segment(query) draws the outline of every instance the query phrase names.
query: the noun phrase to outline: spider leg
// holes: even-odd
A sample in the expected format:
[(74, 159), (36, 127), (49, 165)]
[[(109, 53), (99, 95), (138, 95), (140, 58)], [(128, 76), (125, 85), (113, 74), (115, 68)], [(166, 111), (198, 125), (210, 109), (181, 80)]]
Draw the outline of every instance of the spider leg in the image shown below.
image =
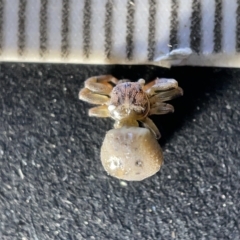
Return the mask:
[(151, 105), (157, 102), (163, 102), (171, 100), (175, 98), (183, 95), (183, 91), (182, 88), (178, 87), (170, 90), (164, 91), (163, 91), (151, 96), (149, 99)]
[(98, 76), (92, 77), (90, 78), (85, 81), (85, 88), (87, 88), (93, 92), (96, 93), (106, 95), (110, 95), (111, 92), (113, 88), (113, 86), (112, 84), (116, 85), (118, 82), (118, 80), (116, 78), (111, 75), (100, 75), (102, 76)]
[(102, 95), (94, 92), (90, 90), (87, 88), (83, 88), (79, 93), (79, 99), (83, 100), (84, 101), (88, 102), (92, 104), (100, 104), (98, 105), (107, 104), (109, 101), (110, 97), (106, 95)]
[(166, 103), (160, 102), (156, 102), (152, 104), (149, 112), (149, 115), (161, 115), (174, 112), (174, 107), (171, 105)]
[(145, 119), (141, 120), (142, 123), (144, 127), (148, 129), (154, 134), (157, 139), (158, 139), (162, 136), (161, 135), (157, 127), (154, 123), (150, 118), (146, 117)]
[(143, 87), (143, 89), (150, 97), (158, 93), (158, 92), (167, 91), (169, 90), (178, 88), (178, 82), (176, 80), (172, 79), (160, 78), (156, 78), (156, 79), (151, 82), (150, 82)]
[(88, 114), (89, 116), (98, 117), (107, 118), (105, 117), (110, 117), (109, 111), (108, 110), (108, 106), (106, 105), (102, 105), (100, 106), (94, 107), (90, 109), (89, 110)]

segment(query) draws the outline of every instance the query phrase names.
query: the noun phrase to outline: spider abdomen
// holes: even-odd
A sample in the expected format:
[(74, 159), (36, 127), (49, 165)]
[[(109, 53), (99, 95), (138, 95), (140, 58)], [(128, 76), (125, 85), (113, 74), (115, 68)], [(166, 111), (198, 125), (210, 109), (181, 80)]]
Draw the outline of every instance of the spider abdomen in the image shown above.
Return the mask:
[(120, 129), (113, 129), (107, 132), (101, 150), (101, 160), (104, 168), (108, 173), (108, 174), (120, 179), (131, 181), (139, 181), (149, 177), (153, 175), (158, 172), (162, 164), (163, 160), (162, 150), (154, 136), (149, 130), (145, 128), (133, 127), (124, 127)]

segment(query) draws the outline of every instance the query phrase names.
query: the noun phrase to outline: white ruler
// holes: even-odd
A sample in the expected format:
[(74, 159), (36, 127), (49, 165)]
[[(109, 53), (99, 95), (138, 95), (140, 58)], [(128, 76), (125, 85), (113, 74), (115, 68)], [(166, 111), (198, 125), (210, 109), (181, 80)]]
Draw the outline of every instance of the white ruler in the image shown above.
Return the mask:
[(240, 0), (0, 0), (0, 61), (43, 62), (101, 64), (151, 64), (163, 66), (180, 65), (194, 65), (240, 67)]

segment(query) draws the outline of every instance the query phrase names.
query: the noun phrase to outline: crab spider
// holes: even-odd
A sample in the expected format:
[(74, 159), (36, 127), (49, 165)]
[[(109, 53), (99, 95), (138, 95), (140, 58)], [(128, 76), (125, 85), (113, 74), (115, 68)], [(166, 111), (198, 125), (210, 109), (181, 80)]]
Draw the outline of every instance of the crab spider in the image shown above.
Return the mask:
[[(136, 83), (125, 79), (119, 80), (110, 75), (102, 75), (104, 76), (91, 77), (85, 81), (85, 87), (79, 93), (79, 99), (99, 106), (89, 109), (89, 116), (100, 117), (110, 117), (115, 120), (114, 129), (107, 132), (101, 148), (101, 159), (104, 169), (111, 175), (117, 178), (132, 181), (139, 181), (151, 176), (160, 170), (163, 160), (162, 151), (157, 141), (161, 136), (159, 130), (153, 122), (148, 116), (156, 114), (159, 115), (175, 111), (173, 106), (164, 102), (179, 96), (183, 95), (183, 91), (178, 85), (177, 81), (173, 79), (159, 78), (145, 85), (145, 79), (139, 79)], [(140, 123), (143, 127), (139, 127)]]

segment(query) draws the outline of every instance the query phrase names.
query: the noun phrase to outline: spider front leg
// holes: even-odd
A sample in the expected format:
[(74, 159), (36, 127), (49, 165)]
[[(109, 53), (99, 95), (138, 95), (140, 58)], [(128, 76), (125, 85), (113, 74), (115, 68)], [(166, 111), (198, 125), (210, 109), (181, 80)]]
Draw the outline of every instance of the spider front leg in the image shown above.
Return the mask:
[(143, 124), (144, 127), (148, 129), (155, 135), (156, 139), (158, 139), (162, 136), (161, 135), (157, 127), (154, 123), (150, 118), (146, 117), (145, 119), (139, 121)]
[(174, 79), (160, 78), (156, 78), (156, 79), (150, 82), (143, 87), (143, 90), (149, 94), (149, 95), (153, 95), (161, 91), (165, 91), (167, 90), (174, 89), (178, 88), (178, 82)]
[(149, 115), (163, 115), (169, 113), (173, 113), (174, 111), (174, 107), (171, 105), (166, 103), (160, 102), (155, 102), (151, 104), (150, 108)]
[(108, 106), (106, 105), (102, 105), (100, 106), (94, 107), (90, 109), (89, 110), (88, 115), (92, 117), (98, 117), (105, 118), (110, 117), (110, 113), (108, 109)]
[[(172, 79), (165, 79), (163, 78), (161, 79), (158, 78), (142, 87), (144, 88), (142, 89), (148, 94), (150, 105), (150, 110), (148, 114), (149, 115), (155, 115), (153, 114), (159, 115), (166, 114), (170, 112), (174, 112), (174, 107), (171, 105), (163, 102), (170, 100), (179, 96), (183, 95), (183, 91), (179, 86), (178, 88), (178, 83), (176, 80)], [(142, 122), (144, 126), (145, 127), (149, 129), (155, 134), (156, 138), (160, 138), (160, 133), (156, 126), (149, 118), (145, 118)]]
[(103, 95), (96, 93), (93, 92), (87, 88), (84, 88), (80, 90), (79, 95), (79, 99), (92, 104), (99, 104), (97, 105), (107, 104), (109, 101), (110, 97), (106, 95)]
[(114, 77), (111, 75), (100, 75), (102, 76), (98, 76), (92, 77), (90, 78), (85, 81), (85, 88), (87, 88), (93, 92), (100, 94), (109, 95), (111, 92), (113, 88), (112, 84), (116, 85), (118, 82), (118, 80)]
[[(183, 95), (183, 90), (178, 86), (178, 82), (177, 81), (173, 79), (168, 79), (162, 78), (160, 79), (158, 78), (153, 81), (149, 83), (144, 86), (144, 91), (148, 94), (151, 106), (151, 108), (155, 108), (154, 103), (156, 106), (156, 103), (160, 103), (171, 100), (175, 98)], [(167, 105), (163, 105), (163, 108), (168, 109), (167, 112), (171, 112), (172, 110), (171, 106)], [(159, 114), (164, 114), (160, 112), (161, 113), (156, 113)]]
[(101, 75), (103, 76), (92, 77), (86, 80), (85, 83), (85, 88), (82, 89), (79, 93), (79, 99), (94, 104), (107, 104), (109, 100), (110, 96), (110, 94), (113, 88), (112, 84), (116, 85), (119, 81), (111, 75)]
[(182, 89), (179, 87), (178, 88), (178, 83), (175, 79), (157, 78), (155, 80), (147, 84), (143, 87), (144, 91), (151, 97), (157, 94), (162, 92), (165, 93), (165, 98), (167, 95), (170, 96), (172, 95), (174, 98), (177, 92), (180, 95), (184, 94), (183, 93)]
[(160, 92), (156, 92), (155, 95), (151, 95), (149, 98), (150, 104), (153, 105), (157, 102), (165, 102), (173, 99), (183, 95), (183, 90), (179, 87), (177, 88), (168, 90)]

